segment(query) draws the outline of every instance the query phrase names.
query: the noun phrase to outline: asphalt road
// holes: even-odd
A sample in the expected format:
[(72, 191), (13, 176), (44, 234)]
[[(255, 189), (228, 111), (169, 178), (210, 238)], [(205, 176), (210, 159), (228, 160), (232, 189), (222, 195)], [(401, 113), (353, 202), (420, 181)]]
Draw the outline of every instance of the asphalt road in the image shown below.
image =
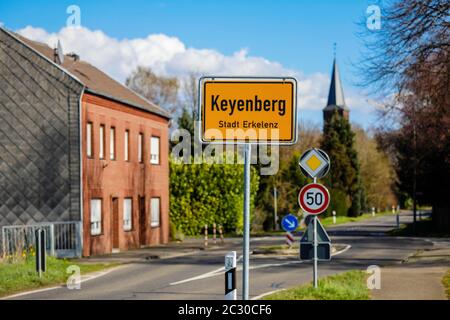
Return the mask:
[[(232, 249), (241, 254), (241, 239), (227, 240), (227, 247), (222, 249), (198, 252), (184, 256), (161, 260), (144, 261), (127, 265), (98, 278), (82, 283), (80, 291), (61, 288), (20, 296), (14, 299), (178, 299), (186, 300), (203, 299), (224, 299), (224, 282), (223, 265), (225, 253)], [(319, 263), (319, 277), (355, 269), (365, 270), (370, 265), (384, 266), (400, 262), (420, 249), (430, 248), (433, 244), (425, 239), (392, 237), (386, 236), (385, 232), (395, 227), (395, 215), (376, 217), (370, 220), (327, 228), (334, 244), (350, 245), (348, 250), (333, 257), (331, 261)], [(312, 278), (312, 263), (299, 261), (297, 257), (250, 255), (250, 298), (272, 291), (309, 282)], [(251, 239), (251, 248), (261, 245), (284, 243), (284, 237), (263, 237)], [(241, 265), (238, 263), (237, 282), (239, 300), (241, 287)], [(404, 213), (401, 217), (401, 223), (411, 222), (411, 214)]]

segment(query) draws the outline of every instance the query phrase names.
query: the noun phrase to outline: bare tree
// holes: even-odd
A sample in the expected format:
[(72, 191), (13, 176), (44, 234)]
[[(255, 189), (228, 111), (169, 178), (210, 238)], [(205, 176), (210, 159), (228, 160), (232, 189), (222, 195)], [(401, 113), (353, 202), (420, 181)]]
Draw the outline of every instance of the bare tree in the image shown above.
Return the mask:
[[(369, 86), (381, 93), (394, 95), (393, 103), (385, 108), (385, 114), (395, 114), (398, 122), (394, 128), (382, 128), (378, 135), (378, 140), (395, 154), (395, 164), (400, 190), (413, 198), (415, 214), (416, 198), (420, 197), (424, 202), (433, 204), (433, 209), (444, 208), (439, 212), (448, 212), (446, 208), (450, 207), (450, 202), (446, 196), (450, 191), (450, 22), (450, 2), (446, 0), (396, 0), (389, 2), (383, 10), (381, 30), (369, 35), (366, 42), (367, 54), (361, 62), (360, 69), (364, 80), (363, 85)], [(446, 220), (447, 230), (450, 230), (450, 218)]]
[[(363, 85), (373, 85), (375, 90), (392, 92), (392, 88), (397, 88), (401, 93), (412, 69), (418, 72), (446, 73), (445, 66), (449, 64), (449, 58), (448, 53), (450, 49), (450, 24), (449, 20), (450, 2), (446, 0), (396, 0), (386, 2), (387, 4), (382, 11), (382, 22), (381, 29), (376, 31), (365, 30), (362, 35), (367, 50), (360, 62), (360, 69), (363, 80)], [(426, 60), (433, 65), (433, 69), (421, 68)]]
[(182, 89), (182, 98), (184, 102), (184, 106), (187, 110), (193, 114), (196, 114), (198, 106), (198, 82), (200, 75), (191, 71), (183, 82)]
[(125, 85), (140, 94), (149, 100), (164, 108), (172, 114), (177, 108), (179, 84), (178, 79), (174, 77), (158, 76), (149, 68), (139, 66), (126, 80)]

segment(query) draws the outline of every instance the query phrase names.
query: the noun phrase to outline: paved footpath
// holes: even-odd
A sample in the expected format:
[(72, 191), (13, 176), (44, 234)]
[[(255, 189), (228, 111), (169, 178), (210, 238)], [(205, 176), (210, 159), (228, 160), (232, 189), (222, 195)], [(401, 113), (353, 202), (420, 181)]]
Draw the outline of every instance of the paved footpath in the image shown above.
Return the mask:
[(436, 248), (421, 251), (411, 257), (404, 263), (382, 268), (381, 271), (381, 289), (372, 291), (372, 298), (375, 300), (399, 300), (403, 299), (412, 300), (447, 300), (442, 280), (445, 274), (450, 268), (450, 248), (443, 246), (436, 242), (435, 244)]

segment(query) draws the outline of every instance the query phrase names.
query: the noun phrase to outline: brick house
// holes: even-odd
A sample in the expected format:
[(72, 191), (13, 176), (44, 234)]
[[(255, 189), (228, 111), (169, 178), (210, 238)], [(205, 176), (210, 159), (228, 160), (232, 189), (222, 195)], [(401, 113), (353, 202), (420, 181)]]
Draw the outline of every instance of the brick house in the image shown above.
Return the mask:
[(58, 55), (57, 50), (0, 28), (0, 223), (3, 249), (10, 245), (14, 227), (48, 225), (53, 236), (51, 245), (54, 250), (65, 249), (65, 242), (77, 239), (77, 255), (89, 256), (168, 242), (169, 234), (168, 128), (170, 117), (165, 111), (114, 80), (93, 66), (79, 59), (76, 54)]

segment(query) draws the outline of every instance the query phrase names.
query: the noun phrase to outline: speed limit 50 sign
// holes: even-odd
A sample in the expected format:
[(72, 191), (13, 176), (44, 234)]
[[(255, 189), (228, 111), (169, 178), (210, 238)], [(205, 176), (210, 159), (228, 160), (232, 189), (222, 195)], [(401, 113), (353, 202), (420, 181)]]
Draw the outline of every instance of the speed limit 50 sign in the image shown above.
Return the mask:
[(303, 187), (300, 192), (298, 198), (300, 207), (306, 212), (310, 214), (314, 214), (317, 215), (323, 212), (328, 208), (330, 200), (330, 196), (328, 190), (323, 185), (316, 183), (312, 183)]

